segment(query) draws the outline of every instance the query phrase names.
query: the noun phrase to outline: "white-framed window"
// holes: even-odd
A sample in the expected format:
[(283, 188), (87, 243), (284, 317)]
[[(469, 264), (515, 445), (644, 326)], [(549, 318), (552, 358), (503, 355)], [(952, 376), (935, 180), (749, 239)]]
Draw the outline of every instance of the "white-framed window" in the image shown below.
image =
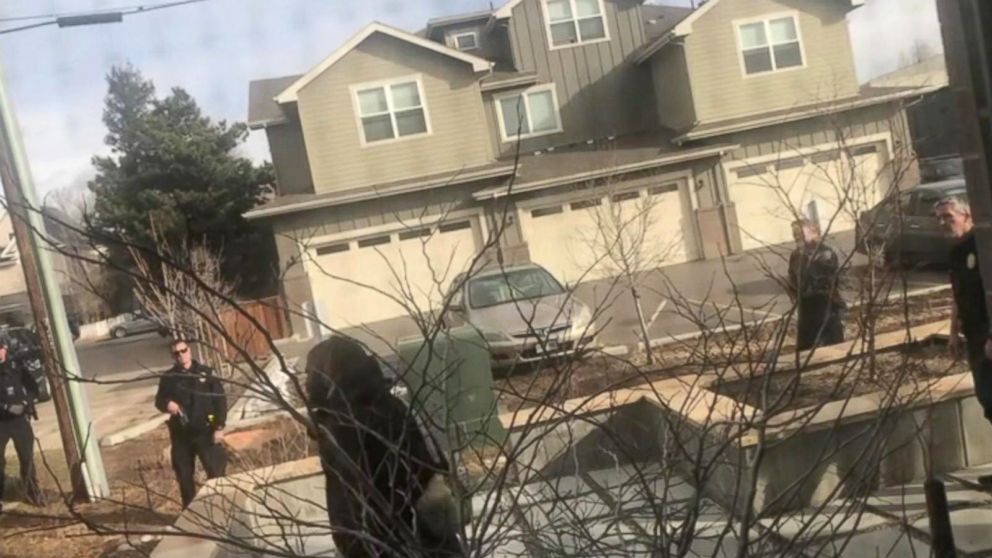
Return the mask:
[(466, 31), (452, 34), (450, 41), (452, 47), (460, 51), (468, 51), (477, 50), (479, 47), (479, 37), (477, 31)]
[(608, 31), (603, 0), (542, 0), (550, 45), (552, 49), (608, 40)]
[(372, 84), (361, 84), (352, 86), (353, 99), (360, 132), (361, 145), (367, 145), (429, 134), (430, 130), (428, 115), (423, 92), (422, 80), (418, 75)]
[(502, 140), (506, 142), (540, 136), (555, 133), (562, 131), (559, 113), (559, 109), (554, 84), (546, 84), (532, 87), (523, 91), (496, 98), (496, 107), (498, 115)]
[(737, 22), (736, 26), (742, 67), (745, 75), (749, 76), (803, 67), (805, 58), (803, 51), (798, 18), (796, 14), (770, 16), (762, 19)]

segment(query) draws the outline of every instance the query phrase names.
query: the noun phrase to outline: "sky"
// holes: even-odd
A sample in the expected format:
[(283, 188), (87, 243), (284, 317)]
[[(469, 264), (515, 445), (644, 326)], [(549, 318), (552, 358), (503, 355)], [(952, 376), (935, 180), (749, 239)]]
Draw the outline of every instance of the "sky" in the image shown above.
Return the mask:
[[(56, 190), (82, 187), (93, 175), (91, 156), (106, 153), (101, 115), (106, 87), (105, 76), (113, 66), (130, 62), (154, 82), (160, 95), (178, 86), (190, 91), (207, 114), (218, 120), (245, 121), (249, 80), (304, 73), (370, 21), (376, 20), (412, 31), (421, 28), (430, 17), (488, 9), (490, 0), (207, 0), (201, 3), (130, 16), (121, 24), (62, 29), (51, 27), (0, 35), (0, 57), (22, 129), (37, 188), (43, 194)], [(935, 0), (872, 0), (849, 16), (859, 78), (863, 80), (899, 67), (920, 43), (935, 51), (941, 51)], [(160, 4), (161, 0), (0, 0), (0, 18)], [(255, 160), (268, 160), (268, 150), (263, 133), (254, 133), (242, 152)], [(689, 0), (664, 0), (670, 4), (687, 4)], [(13, 27), (17, 22), (0, 22), (0, 28)]]

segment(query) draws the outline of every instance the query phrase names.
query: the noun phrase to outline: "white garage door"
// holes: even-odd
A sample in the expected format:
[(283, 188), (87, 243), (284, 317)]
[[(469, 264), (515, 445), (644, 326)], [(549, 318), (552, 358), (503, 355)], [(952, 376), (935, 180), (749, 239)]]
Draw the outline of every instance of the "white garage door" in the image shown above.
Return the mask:
[(619, 275), (626, 262), (636, 262), (641, 270), (687, 261), (696, 256), (694, 229), (691, 218), (693, 214), (685, 180), (652, 184), (627, 190), (615, 189), (609, 194), (595, 195), (566, 202), (537, 205), (521, 205), (520, 221), (532, 261), (545, 267), (560, 280), (568, 283)]
[(447, 221), (439, 225), (421, 226), (319, 246), (312, 250), (308, 270), (313, 296), (320, 309), (320, 317), (333, 327), (339, 328), (362, 325), (409, 315), (403, 305), (390, 298), (394, 297), (423, 311), (438, 307), (453, 278), (468, 267), (479, 249), (481, 236), (477, 218)]
[(735, 204), (744, 249), (748, 250), (792, 241), (791, 223), (799, 216), (817, 218), (823, 229), (831, 233), (853, 230), (858, 213), (871, 207), (881, 199), (879, 194), (887, 186), (886, 181), (879, 178), (880, 158), (876, 144), (850, 149), (851, 156), (836, 150), (820, 152), (806, 157), (796, 157), (767, 162), (748, 162), (728, 168), (728, 185), (731, 197)]

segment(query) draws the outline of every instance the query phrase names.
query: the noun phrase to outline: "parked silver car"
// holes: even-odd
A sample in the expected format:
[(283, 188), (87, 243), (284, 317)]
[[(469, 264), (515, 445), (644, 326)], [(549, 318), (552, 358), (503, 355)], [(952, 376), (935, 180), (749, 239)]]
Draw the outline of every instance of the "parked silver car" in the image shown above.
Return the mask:
[(130, 316), (128, 320), (112, 328), (110, 333), (113, 338), (122, 338), (130, 335), (134, 335), (151, 332), (157, 332), (163, 336), (167, 334), (168, 330), (157, 320), (141, 312), (135, 312)]
[(898, 265), (948, 264), (950, 241), (935, 215), (934, 204), (947, 196), (967, 197), (964, 178), (955, 179), (920, 184), (889, 198), (861, 214), (857, 224), (856, 247), (859, 252), (866, 253), (869, 247), (880, 248), (887, 263)]
[(594, 340), (596, 329), (591, 309), (580, 301), (546, 270), (535, 263), (485, 270), (465, 280), (464, 274), (456, 278), (453, 284), (457, 290), (452, 295), (446, 319), (450, 326), (468, 324), (480, 330), (488, 344), (494, 367), (499, 368), (571, 354), (591, 344)]

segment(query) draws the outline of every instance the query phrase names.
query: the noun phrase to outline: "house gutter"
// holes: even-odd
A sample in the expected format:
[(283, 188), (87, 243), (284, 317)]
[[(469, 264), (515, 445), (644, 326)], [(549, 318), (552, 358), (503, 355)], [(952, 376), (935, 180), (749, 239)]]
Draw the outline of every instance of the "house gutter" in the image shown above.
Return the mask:
[(429, 180), (423, 180), (395, 186), (379, 188), (374, 187), (358, 192), (345, 192), (337, 196), (302, 201), (274, 207), (263, 207), (252, 210), (244, 214), (245, 219), (254, 220), (353, 203), (440, 187), (462, 184), (476, 180), (506, 176), (514, 172), (516, 166), (510, 165), (488, 169), (461, 173), (454, 171), (451, 177)]
[(905, 91), (864, 99), (856, 99), (852, 101), (843, 102), (824, 109), (815, 109), (801, 110), (773, 117), (759, 118), (736, 124), (722, 126), (699, 132), (689, 132), (675, 138), (674, 143), (681, 145), (687, 142), (765, 127), (788, 123), (812, 117), (822, 116), (907, 98), (922, 96), (938, 90), (943, 86), (930, 86), (909, 91)]
[(710, 148), (695, 150), (683, 153), (675, 153), (668, 156), (591, 171), (514, 185), (511, 192), (505, 187), (486, 189), (472, 195), (477, 201), (492, 200), (511, 194), (525, 193), (574, 183), (580, 181), (589, 180), (664, 166), (716, 156), (720, 156), (739, 147), (737, 144), (724, 144)]

